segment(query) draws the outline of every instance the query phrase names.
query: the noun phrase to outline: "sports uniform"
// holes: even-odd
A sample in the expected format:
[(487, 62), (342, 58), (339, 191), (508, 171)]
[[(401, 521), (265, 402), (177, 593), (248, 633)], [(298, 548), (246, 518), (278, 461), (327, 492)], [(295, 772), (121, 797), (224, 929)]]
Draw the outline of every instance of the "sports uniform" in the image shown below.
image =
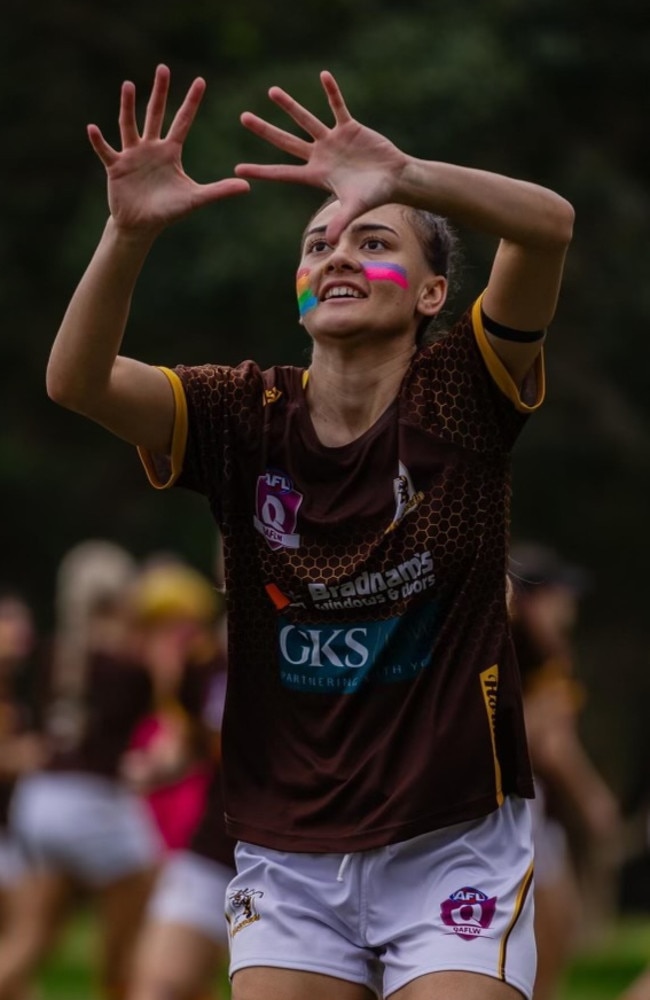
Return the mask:
[[(170, 469), (152, 454), (140, 452), (150, 478), (158, 488), (176, 483), (205, 493), (223, 534), (229, 618), (229, 683), (223, 734), (227, 830), (234, 838), (272, 853), (345, 854), (372, 851), (487, 817), (510, 797), (531, 798), (533, 790), (525, 739), (518, 676), (510, 637), (505, 592), (509, 499), (509, 454), (530, 412), (542, 402), (544, 383), (541, 359), (521, 395), (489, 345), (478, 301), (441, 340), (416, 352), (395, 401), (364, 435), (344, 447), (324, 448), (314, 432), (305, 399), (306, 371), (284, 366), (263, 372), (251, 361), (234, 368), (211, 366), (166, 370), (177, 400)], [(530, 882), (530, 865), (520, 864), (517, 904), (509, 916), (515, 922), (522, 913)], [(262, 897), (240, 898), (250, 926), (257, 923)], [(456, 885), (459, 875), (440, 887), (441, 894), (476, 890), (481, 900), (481, 886)], [(524, 972), (510, 978), (525, 993), (530, 985)], [(365, 972), (350, 977), (378, 987)], [(440, 927), (444, 926), (445, 899), (440, 899)], [(392, 989), (403, 984), (394, 972)]]
[(169, 856), (159, 877), (149, 905), (148, 915), (151, 920), (162, 923), (179, 924), (197, 929), (220, 945), (227, 947), (228, 939), (224, 910), (226, 891), (234, 873), (234, 841), (225, 831), (221, 768), (220, 733), (226, 684), (225, 659), (219, 656), (218, 665), (211, 682), (203, 716), (205, 724), (212, 731), (214, 754), (210, 766), (210, 777), (200, 817), (186, 845)]
[(224, 827), (224, 811), (220, 771), (215, 767), (209, 784), (202, 815), (186, 848), (176, 851), (169, 857), (159, 878), (149, 906), (149, 916), (152, 920), (196, 928), (220, 945), (228, 946), (227, 924), (224, 915), (226, 892), (234, 874), (234, 841), (226, 835)]
[[(16, 780), (14, 775), (0, 775), (0, 893), (14, 883), (22, 872), (24, 863), (18, 846), (8, 829), (10, 807)], [(34, 734), (33, 714), (25, 703), (25, 698), (20, 699), (14, 691), (5, 691), (0, 697), (0, 747), (5, 741), (9, 742), (15, 737), (28, 733)]]
[(83, 710), (85, 716), (78, 739), (56, 748), (44, 769), (24, 777), (17, 783), (11, 810), (11, 828), (30, 862), (63, 871), (93, 886), (102, 886), (133, 872), (154, 865), (163, 850), (155, 826), (145, 805), (137, 795), (126, 788), (118, 777), (119, 766), (135, 724), (152, 704), (152, 685), (148, 673), (139, 665), (105, 654), (93, 654), (89, 660)]

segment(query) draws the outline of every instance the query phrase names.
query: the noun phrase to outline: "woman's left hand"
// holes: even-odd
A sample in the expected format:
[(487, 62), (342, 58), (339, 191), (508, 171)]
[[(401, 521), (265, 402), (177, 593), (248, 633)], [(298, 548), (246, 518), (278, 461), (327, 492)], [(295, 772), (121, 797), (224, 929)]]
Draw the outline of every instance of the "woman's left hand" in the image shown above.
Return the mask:
[(320, 76), (321, 82), (334, 116), (334, 125), (330, 128), (278, 86), (269, 89), (269, 98), (281, 108), (311, 137), (310, 141), (279, 128), (250, 112), (241, 114), (242, 124), (253, 133), (285, 152), (305, 161), (302, 165), (289, 164), (283, 165), (239, 164), (235, 169), (236, 176), (241, 177), (301, 183), (325, 189), (333, 193), (341, 203), (341, 208), (328, 224), (326, 239), (335, 245), (345, 227), (353, 220), (373, 207), (391, 202), (409, 157), (382, 135), (361, 124), (350, 115), (340, 90), (331, 72), (323, 71)]

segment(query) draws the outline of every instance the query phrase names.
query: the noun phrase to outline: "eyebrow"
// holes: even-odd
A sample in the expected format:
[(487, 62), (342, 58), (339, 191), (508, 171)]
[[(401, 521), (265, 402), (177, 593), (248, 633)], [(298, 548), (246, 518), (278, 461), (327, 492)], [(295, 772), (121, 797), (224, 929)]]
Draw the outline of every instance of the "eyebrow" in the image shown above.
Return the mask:
[[(385, 224), (359, 223), (351, 227), (351, 231), (356, 234), (367, 231), (386, 231), (390, 232), (396, 236), (400, 236), (395, 229)], [(311, 228), (304, 233), (303, 237), (303, 241), (312, 235), (319, 233), (326, 233), (327, 225), (320, 225)]]

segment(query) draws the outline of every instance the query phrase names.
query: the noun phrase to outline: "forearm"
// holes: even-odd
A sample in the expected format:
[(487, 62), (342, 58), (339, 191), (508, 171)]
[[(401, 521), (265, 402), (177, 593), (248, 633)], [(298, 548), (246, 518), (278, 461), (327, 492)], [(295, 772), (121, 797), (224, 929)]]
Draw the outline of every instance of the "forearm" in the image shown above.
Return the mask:
[(588, 833), (596, 839), (607, 839), (620, 834), (620, 820), (618, 804), (614, 795), (574, 733), (567, 733), (548, 739), (545, 750), (536, 761), (533, 752), (533, 765), (562, 799), (570, 804), (576, 810)]
[(431, 211), (449, 218), (457, 224), (470, 227), (515, 244), (542, 251), (567, 246), (571, 239), (574, 216), (573, 208), (564, 198), (550, 190), (532, 183), (477, 169), (408, 157), (398, 182), (395, 201)]
[(110, 217), (95, 252), (69, 304), (53, 345), (47, 369), (47, 390), (51, 398), (62, 405), (80, 412), (88, 412), (88, 406), (97, 402), (108, 389), (128, 318), (134, 287), (153, 240), (151, 236), (136, 236), (121, 232)]

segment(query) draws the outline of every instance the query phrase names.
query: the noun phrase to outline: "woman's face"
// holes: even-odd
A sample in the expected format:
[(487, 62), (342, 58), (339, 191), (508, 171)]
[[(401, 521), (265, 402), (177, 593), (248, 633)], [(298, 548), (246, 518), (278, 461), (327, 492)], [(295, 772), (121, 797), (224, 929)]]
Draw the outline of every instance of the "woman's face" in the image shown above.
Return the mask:
[(338, 201), (324, 207), (312, 220), (305, 233), (297, 276), (297, 291), (301, 321), (314, 340), (339, 339), (357, 334), (395, 336), (414, 335), (423, 316), (436, 314), (443, 305), (446, 292), (446, 280), (431, 270), (406, 209), (398, 205), (386, 205), (372, 210), (354, 220), (343, 233), (337, 245), (333, 246), (326, 241), (326, 225), (339, 208)]

